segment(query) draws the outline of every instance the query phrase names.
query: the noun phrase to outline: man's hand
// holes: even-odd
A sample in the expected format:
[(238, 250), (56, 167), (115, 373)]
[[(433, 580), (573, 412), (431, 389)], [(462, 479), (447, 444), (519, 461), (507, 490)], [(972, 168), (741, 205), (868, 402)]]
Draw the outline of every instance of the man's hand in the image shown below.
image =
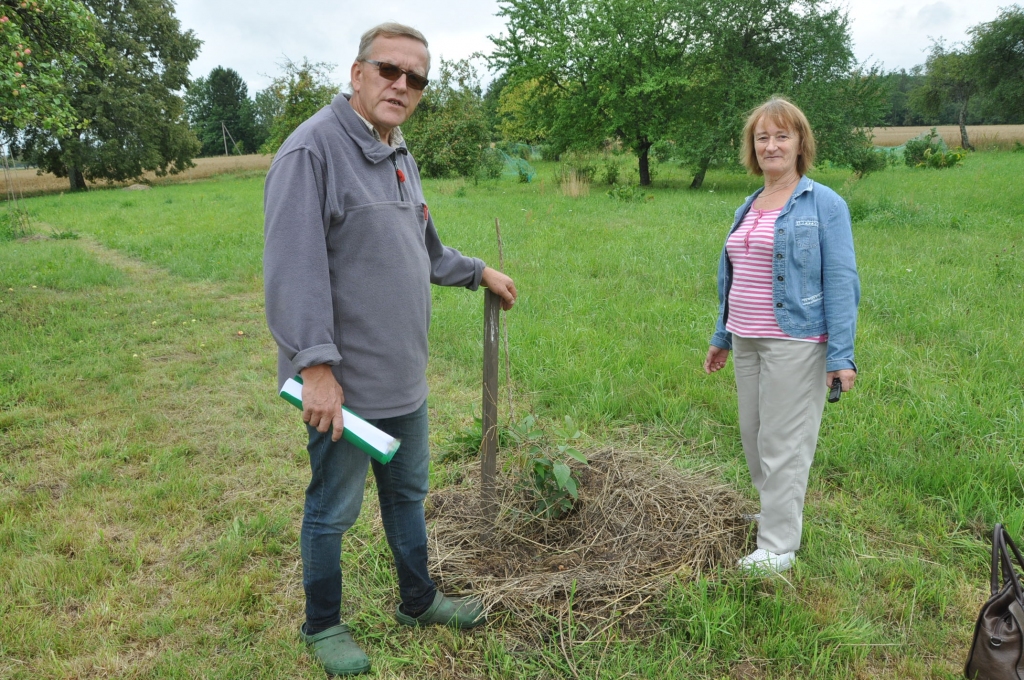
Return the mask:
[(496, 270), (489, 267), (484, 267), (481, 282), (484, 286), (502, 298), (501, 304), (501, 308), (506, 311), (510, 310), (513, 306), (516, 300), (517, 294), (513, 280), (506, 275)]
[(704, 364), (704, 369), (707, 374), (715, 372), (723, 368), (726, 364), (730, 350), (711, 345), (709, 348)]
[(842, 385), (842, 392), (847, 392), (851, 390), (855, 382), (857, 373), (851, 369), (842, 369), (844, 370), (828, 372), (826, 378), (826, 385), (830, 388), (833, 381), (837, 376), (840, 380)]
[(343, 390), (335, 378), (329, 365), (323, 364), (306, 368), (301, 371), (303, 382), (302, 396), (303, 400), (302, 420), (321, 433), (325, 433), (333, 426), (332, 441), (336, 442), (341, 438), (344, 427), (343, 415), (341, 407), (344, 402)]

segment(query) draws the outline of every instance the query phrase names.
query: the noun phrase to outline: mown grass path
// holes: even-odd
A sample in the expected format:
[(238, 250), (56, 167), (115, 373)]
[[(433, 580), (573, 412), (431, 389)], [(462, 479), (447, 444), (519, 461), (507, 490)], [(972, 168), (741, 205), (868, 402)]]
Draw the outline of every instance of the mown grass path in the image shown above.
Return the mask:
[[(83, 239), (0, 242), (0, 677), (323, 677), (294, 638), (302, 608), (297, 536), (308, 464), (296, 413), (274, 395), (274, 346), (263, 321), (260, 273), (262, 182), (257, 178), (226, 178), (199, 184), (30, 199), (39, 232), (74, 231)], [(958, 676), (987, 573), (984, 531), (1001, 519), (1020, 537), (1024, 524), (1021, 445), (1024, 440), (1024, 316), (1019, 312), (1024, 276), (1019, 180), (1024, 154), (992, 153), (973, 155), (953, 172), (891, 170), (855, 183), (839, 170), (815, 175), (847, 196), (852, 212), (864, 293), (858, 336), (859, 386), (827, 414), (812, 476), (800, 564), (785, 580), (749, 580), (727, 569), (678, 586), (650, 609), (653, 636), (639, 641), (612, 630), (597, 642), (573, 647), (573, 631), (553, 625), (550, 643), (528, 650), (504, 642), (501, 621), (473, 634), (404, 630), (390, 618), (397, 599), (389, 557), (369, 494), (363, 518), (347, 537), (345, 611), (381, 678), (729, 677), (740, 678), (952, 678)], [(737, 175), (711, 174), (702, 192), (684, 191), (685, 177), (663, 165), (650, 201), (622, 205), (599, 192), (575, 201), (544, 184), (427, 182), (431, 210), (447, 243), (496, 263), (492, 218), (501, 217), (508, 268), (522, 295), (509, 319), (516, 406), (553, 419), (571, 413), (595, 445), (618, 441), (687, 466), (714, 464), (741, 489), (750, 491), (738, 442), (731, 373), (706, 378), (699, 370), (714, 316), (714, 270), (727, 222), (754, 181)], [(478, 407), (482, 300), (464, 290), (436, 290), (430, 376), (436, 450), (449, 450)], [(459, 483), (463, 462), (435, 464), (434, 486)]]

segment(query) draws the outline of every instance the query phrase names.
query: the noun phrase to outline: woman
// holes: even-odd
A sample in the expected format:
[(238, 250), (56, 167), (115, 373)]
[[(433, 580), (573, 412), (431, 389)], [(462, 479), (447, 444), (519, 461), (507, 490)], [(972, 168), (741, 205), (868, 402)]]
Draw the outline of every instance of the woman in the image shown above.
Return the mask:
[(764, 177), (764, 185), (738, 209), (721, 255), (718, 275), (719, 315), (704, 365), (707, 374), (722, 369), (732, 349), (738, 398), (741, 438), (752, 480), (761, 497), (757, 550), (738, 561), (743, 570), (776, 573), (792, 567), (801, 538), (803, 506), (809, 470), (816, 446), (827, 387), (838, 377), (843, 391), (849, 391), (855, 383), (854, 340), (859, 291), (849, 210), (843, 200), (832, 190), (804, 176), (816, 155), (813, 133), (803, 112), (789, 101), (776, 96), (752, 111), (743, 131), (742, 161), (751, 173)]

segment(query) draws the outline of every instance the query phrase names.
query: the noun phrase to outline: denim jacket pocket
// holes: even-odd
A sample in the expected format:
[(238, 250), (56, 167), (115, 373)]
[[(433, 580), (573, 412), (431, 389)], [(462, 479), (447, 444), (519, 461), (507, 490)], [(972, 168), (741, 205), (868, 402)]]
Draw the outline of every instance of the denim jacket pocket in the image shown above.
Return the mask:
[(818, 246), (819, 238), (819, 221), (815, 218), (796, 218), (793, 224), (797, 246), (801, 249), (805, 249)]
[(796, 246), (796, 259), (801, 271), (800, 279), (802, 286), (800, 294), (802, 298), (808, 298), (817, 294), (822, 290), (820, 279), (821, 259), (819, 221), (815, 218), (805, 218), (797, 217), (794, 221), (794, 238)]

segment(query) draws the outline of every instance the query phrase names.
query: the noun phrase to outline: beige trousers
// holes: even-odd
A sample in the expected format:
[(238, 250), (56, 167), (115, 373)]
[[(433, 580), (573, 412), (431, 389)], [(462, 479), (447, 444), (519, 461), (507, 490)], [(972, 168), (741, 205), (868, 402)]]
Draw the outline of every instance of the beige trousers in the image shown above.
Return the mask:
[(826, 344), (767, 338), (744, 338), (733, 335), (733, 359), (738, 398), (741, 439), (753, 483), (760, 495), (761, 506), (757, 546), (775, 553), (783, 553), (799, 549), (801, 542), (803, 508), (810, 466), (814, 456), (826, 394)]

